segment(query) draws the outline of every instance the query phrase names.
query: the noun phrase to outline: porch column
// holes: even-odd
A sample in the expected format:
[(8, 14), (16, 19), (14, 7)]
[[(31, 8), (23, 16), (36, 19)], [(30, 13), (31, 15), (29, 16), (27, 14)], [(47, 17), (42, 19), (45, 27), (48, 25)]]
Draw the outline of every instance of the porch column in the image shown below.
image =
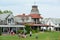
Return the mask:
[(4, 33), (4, 26), (2, 30)]
[(1, 29), (2, 33), (3, 33), (2, 29), (4, 28), (2, 26)]
[(46, 27), (46, 30), (48, 30), (48, 27)]
[(37, 18), (36, 20), (36, 25), (37, 23)]
[(17, 26), (16, 28), (16, 34), (17, 32)]
[(59, 32), (59, 27), (58, 30)]
[(10, 33), (10, 26), (9, 28), (9, 35)]
[(39, 32), (39, 25), (37, 29)]
[(44, 31), (44, 26), (43, 28), (43, 33)]

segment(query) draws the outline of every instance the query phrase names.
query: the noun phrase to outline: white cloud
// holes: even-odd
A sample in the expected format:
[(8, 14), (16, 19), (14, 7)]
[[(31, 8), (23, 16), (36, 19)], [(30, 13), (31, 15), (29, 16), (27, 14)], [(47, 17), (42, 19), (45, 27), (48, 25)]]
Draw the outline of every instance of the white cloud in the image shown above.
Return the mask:
[(4, 0), (0, 0), (0, 9), (3, 10), (12, 10), (14, 14), (14, 15), (24, 13), (28, 14), (29, 12), (30, 14), (31, 8), (31, 7), (34, 3), (34, 1), (36, 1), (36, 3), (39, 7), (39, 10), (41, 14), (45, 17), (60, 17), (60, 3), (59, 5), (60, 1), (60, 0)]
[(40, 12), (44, 17), (54, 17), (52, 18), (59, 17), (60, 19), (60, 6), (53, 6), (49, 5), (51, 6), (47, 5), (41, 5), (39, 6)]

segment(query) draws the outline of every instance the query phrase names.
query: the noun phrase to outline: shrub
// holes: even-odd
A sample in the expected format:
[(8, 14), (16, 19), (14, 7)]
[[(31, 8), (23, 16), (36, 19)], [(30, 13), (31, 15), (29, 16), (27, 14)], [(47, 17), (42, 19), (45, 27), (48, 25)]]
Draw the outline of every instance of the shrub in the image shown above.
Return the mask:
[(32, 33), (36, 33), (36, 31), (34, 30), (32, 30)]
[(31, 29), (29, 24), (25, 24), (25, 29), (27, 32), (27, 34), (31, 32), (30, 31)]
[(34, 30), (37, 32), (35, 33), (39, 32), (39, 30)]
[(17, 34), (19, 33), (23, 33), (23, 30), (19, 30), (18, 29)]
[(51, 32), (51, 30), (47, 30), (49, 29), (45, 30), (45, 32)]
[(37, 29), (36, 30), (32, 30), (32, 33), (36, 33), (39, 32)]

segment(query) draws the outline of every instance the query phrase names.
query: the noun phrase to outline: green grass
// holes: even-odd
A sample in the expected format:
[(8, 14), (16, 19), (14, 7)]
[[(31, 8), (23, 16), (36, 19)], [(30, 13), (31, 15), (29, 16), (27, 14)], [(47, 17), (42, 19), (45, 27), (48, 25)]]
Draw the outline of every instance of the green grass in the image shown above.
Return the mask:
[(31, 36), (33, 37), (28, 36), (30, 35), (28, 34), (27, 38), (22, 38), (20, 37), (19, 39), (18, 35), (11, 35), (13, 36), (10, 35), (0, 36), (0, 40), (60, 40), (60, 32), (42, 32), (44, 33), (40, 32), (38, 34), (37, 32), (38, 36), (38, 39), (35, 38), (36, 36), (36, 33)]

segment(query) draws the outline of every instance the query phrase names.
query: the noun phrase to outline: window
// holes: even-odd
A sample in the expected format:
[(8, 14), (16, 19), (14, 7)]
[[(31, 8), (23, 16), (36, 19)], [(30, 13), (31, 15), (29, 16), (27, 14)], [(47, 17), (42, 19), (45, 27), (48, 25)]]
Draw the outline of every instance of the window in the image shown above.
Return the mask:
[(3, 24), (3, 21), (1, 19), (0, 24)]
[(60, 27), (60, 22), (59, 25)]
[(11, 18), (11, 21), (14, 22), (14, 20), (15, 19)]
[(24, 17), (21, 17), (21, 19), (24, 23)]
[(26, 17), (26, 20), (29, 20), (29, 17)]
[(8, 19), (8, 23), (14, 22), (14, 20), (15, 19), (12, 18)]
[(11, 19), (8, 19), (8, 23), (11, 23)]

